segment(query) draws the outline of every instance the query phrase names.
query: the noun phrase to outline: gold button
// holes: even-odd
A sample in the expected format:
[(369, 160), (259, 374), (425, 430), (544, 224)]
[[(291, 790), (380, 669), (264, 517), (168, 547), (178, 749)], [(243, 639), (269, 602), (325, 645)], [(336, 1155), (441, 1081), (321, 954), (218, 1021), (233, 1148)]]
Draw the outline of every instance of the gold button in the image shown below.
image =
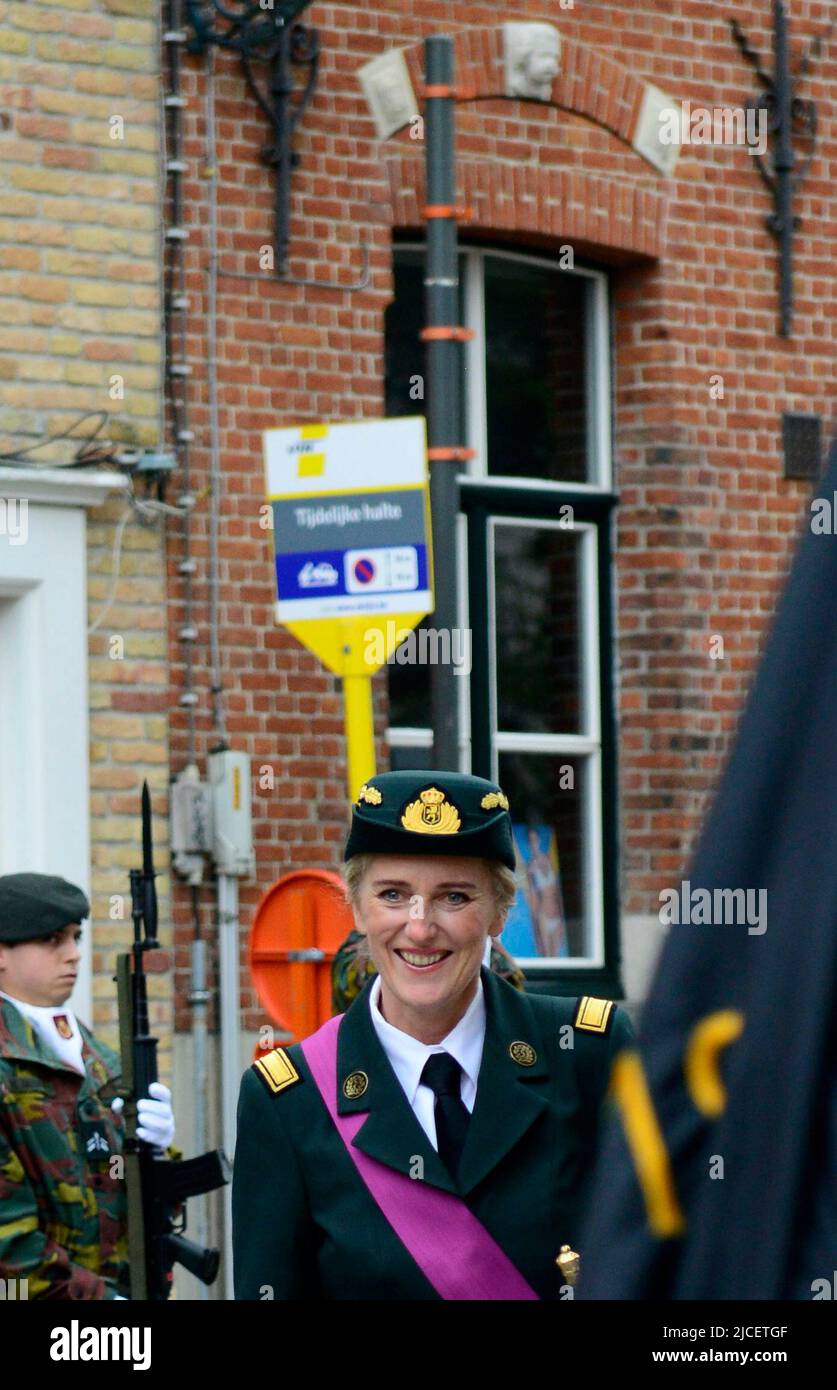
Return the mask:
[(346, 1078), (343, 1084), (343, 1093), (346, 1098), (351, 1099), (356, 1099), (363, 1095), (366, 1091), (369, 1084), (368, 1077), (364, 1071), (355, 1071)]
[(509, 1053), (513, 1060), (519, 1065), (526, 1067), (531, 1067), (537, 1062), (537, 1055), (534, 1048), (529, 1044), (523, 1041), (513, 1041), (509, 1047)]

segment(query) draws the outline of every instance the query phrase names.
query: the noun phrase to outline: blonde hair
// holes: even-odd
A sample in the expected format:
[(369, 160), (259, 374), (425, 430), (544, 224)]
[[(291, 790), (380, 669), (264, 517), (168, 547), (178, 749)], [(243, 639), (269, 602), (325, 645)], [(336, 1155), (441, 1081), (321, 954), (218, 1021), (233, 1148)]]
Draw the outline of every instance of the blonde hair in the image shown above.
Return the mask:
[[(493, 893), (499, 914), (505, 919), (515, 897), (517, 886), (515, 875), (511, 869), (499, 860), (486, 860), (491, 876)], [(371, 853), (363, 853), (352, 856), (342, 867), (342, 876), (345, 888), (345, 901), (353, 908), (358, 905), (361, 882), (371, 862), (376, 856)]]

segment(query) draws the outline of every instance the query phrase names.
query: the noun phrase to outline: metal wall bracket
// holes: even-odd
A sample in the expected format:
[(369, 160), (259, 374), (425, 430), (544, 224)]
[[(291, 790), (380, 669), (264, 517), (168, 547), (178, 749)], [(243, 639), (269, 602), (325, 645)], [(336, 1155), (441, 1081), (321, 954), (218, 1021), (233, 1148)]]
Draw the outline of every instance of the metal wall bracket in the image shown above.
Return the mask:
[[(319, 39), (318, 30), (293, 22), (311, 0), (279, 0), (265, 8), (256, 0), (240, 0), (233, 4), (215, 0), (186, 0), (186, 20), (192, 35), (186, 47), (193, 53), (203, 54), (211, 43), (239, 53), (248, 86), (269, 123), (272, 140), (261, 149), (262, 160), (276, 171), (275, 202), (275, 271), (280, 278), (286, 276), (289, 242), (291, 176), (300, 159), (292, 150), (292, 136), (313, 95), (318, 75)], [(305, 83), (298, 92), (293, 75), (294, 66), (306, 69)], [(260, 67), (264, 76), (256, 77)]]
[[(800, 84), (821, 52), (823, 44), (834, 24), (812, 41), (794, 71), (791, 72), (787, 13), (784, 0), (773, 0), (774, 37), (774, 69), (772, 74), (765, 70), (757, 53), (750, 45), (737, 20), (729, 20), (734, 41), (764, 89), (760, 96), (745, 103), (747, 110), (766, 113), (771, 146), (770, 165), (759, 152), (754, 152), (759, 172), (773, 199), (774, 209), (766, 219), (768, 228), (779, 244), (780, 301), (779, 334), (790, 337), (793, 311), (793, 237), (801, 219), (794, 214), (794, 198), (809, 169), (816, 147), (817, 119), (814, 101), (802, 99), (798, 94)], [(799, 158), (794, 149), (795, 136), (800, 139), (802, 149)]]

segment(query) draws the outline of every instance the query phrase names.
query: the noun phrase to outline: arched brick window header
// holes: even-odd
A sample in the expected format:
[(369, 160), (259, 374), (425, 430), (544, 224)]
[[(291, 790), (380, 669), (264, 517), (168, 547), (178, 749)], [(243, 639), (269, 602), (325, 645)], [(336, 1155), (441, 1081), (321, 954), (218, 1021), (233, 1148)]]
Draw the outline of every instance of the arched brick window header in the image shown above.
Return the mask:
[[(663, 252), (669, 183), (647, 154), (647, 129), (653, 129), (657, 110), (668, 101), (662, 92), (634, 75), (620, 63), (563, 34), (555, 25), (548, 25), (560, 35), (560, 55), (547, 104), (588, 118), (634, 149), (646, 162), (645, 171), (654, 181), (594, 174), (582, 169), (505, 163), (485, 158), (459, 157), (457, 161), (457, 193), (460, 203), (472, 209), (471, 228), (485, 234), (510, 234), (536, 243), (557, 240), (570, 243), (580, 252), (614, 260), (658, 259)], [(532, 99), (507, 95), (504, 26), (459, 31), (453, 36), (455, 51), (455, 82), (460, 101)], [(382, 148), (389, 184), (392, 225), (405, 229), (423, 226), (424, 159), (406, 152), (402, 143), (387, 146), (385, 139)], [(404, 62), (420, 110), (424, 89), (424, 45), (419, 43), (396, 51)], [(391, 136), (409, 125), (411, 117), (406, 114)]]
[[(561, 33), (560, 69), (552, 84), (551, 98), (548, 104), (582, 115), (603, 126), (624, 142), (633, 143), (647, 84), (618, 62)], [(456, 85), (463, 99), (473, 100), (505, 98), (504, 35), (502, 25), (489, 29), (470, 29), (457, 32), (454, 37)], [(402, 50), (416, 94), (420, 97), (424, 83), (424, 51), (422, 42)]]
[[(506, 233), (535, 242), (542, 238), (571, 244), (579, 254), (599, 255), (605, 250), (614, 259), (658, 258), (662, 255), (667, 199), (662, 192), (632, 183), (595, 176), (579, 170), (545, 169), (532, 165), (496, 164), (489, 160), (457, 159), (457, 181), (460, 200), (473, 210), (473, 218), (465, 226), (501, 236)], [(405, 155), (385, 159), (390, 191), (392, 226), (405, 229), (423, 227), (425, 170), (421, 157)]]

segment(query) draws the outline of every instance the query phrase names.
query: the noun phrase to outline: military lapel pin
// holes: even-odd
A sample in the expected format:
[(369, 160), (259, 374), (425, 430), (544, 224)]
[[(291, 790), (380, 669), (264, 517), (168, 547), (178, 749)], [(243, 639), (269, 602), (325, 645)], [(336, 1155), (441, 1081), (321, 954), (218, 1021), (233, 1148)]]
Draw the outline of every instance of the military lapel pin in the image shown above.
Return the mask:
[(344, 1081), (342, 1089), (345, 1097), (351, 1100), (356, 1099), (364, 1095), (368, 1088), (369, 1082), (367, 1074), (362, 1071), (355, 1071), (348, 1076)]

